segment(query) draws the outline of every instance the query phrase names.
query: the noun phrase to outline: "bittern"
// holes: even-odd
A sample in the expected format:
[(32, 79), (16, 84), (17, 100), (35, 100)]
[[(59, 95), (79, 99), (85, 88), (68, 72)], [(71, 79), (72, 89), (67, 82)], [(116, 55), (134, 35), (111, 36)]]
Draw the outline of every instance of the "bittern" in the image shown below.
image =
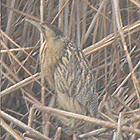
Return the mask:
[(63, 34), (63, 32), (53, 25), (49, 24), (42, 24), (31, 20), (27, 20), (32, 24), (35, 25), (43, 35), (45, 40), (40, 49), (40, 56), (41, 66), (42, 72), (46, 78), (48, 83), (50, 87), (54, 88), (56, 93), (57, 93), (58, 98), (58, 102), (63, 109), (72, 112), (85, 115), (93, 116), (95, 117), (98, 109), (97, 96), (94, 92), (94, 81), (93, 76), (90, 70), (88, 62), (85, 56), (81, 50), (76, 46), (70, 42), (68, 38)]

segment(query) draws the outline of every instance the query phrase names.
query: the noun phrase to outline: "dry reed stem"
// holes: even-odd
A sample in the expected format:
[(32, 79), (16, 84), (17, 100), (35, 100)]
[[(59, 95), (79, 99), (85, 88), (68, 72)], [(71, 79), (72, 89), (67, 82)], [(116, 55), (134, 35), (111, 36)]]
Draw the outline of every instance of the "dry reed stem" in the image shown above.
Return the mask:
[(139, 67), (140, 63), (140, 61), (139, 61), (132, 71), (131, 73), (129, 73), (125, 79), (123, 81), (113, 93), (112, 96), (114, 96), (118, 91), (125, 83), (126, 81), (127, 83), (127, 81), (130, 77), (132, 74), (132, 73), (133, 72)]
[[(109, 21), (112, 23), (112, 21), (106, 16), (101, 12), (100, 13), (101, 9), (99, 10), (94, 7), (86, 0), (83, 1), (86, 2), (88, 6), (89, 6), (98, 13), (104, 17)], [(108, 2), (106, 0), (102, 3), (105, 4), (107, 4), (104, 2)]]
[(101, 128), (99, 129), (98, 129), (94, 131), (89, 132), (84, 134), (79, 135), (78, 137), (83, 139), (89, 137), (102, 133), (106, 131), (108, 129), (106, 128)]
[[(47, 112), (53, 113), (57, 115), (57, 114), (67, 116), (65, 117), (70, 117), (76, 119), (85, 121), (91, 123), (96, 124), (101, 126), (110, 128), (115, 129), (117, 129), (117, 125), (110, 122), (104, 121), (99, 119), (93, 118), (78, 114), (65, 111), (56, 109), (54, 108), (52, 108), (40, 105), (41, 104), (34, 104), (33, 107), (37, 109), (42, 111)], [(133, 133), (140, 134), (140, 130), (139, 129), (129, 128), (131, 127), (122, 126), (122, 131), (125, 131)]]
[(5, 121), (1, 118), (0, 117), (1, 125), (1, 126), (15, 138), (15, 139), (20, 140), (25, 140), (17, 134)]
[[(22, 48), (17, 49), (19, 48), (13, 49), (9, 49), (10, 52), (15, 52), (24, 51), (28, 51), (33, 50), (39, 48), (37, 47), (30, 47), (28, 48), (24, 48), (20, 49)], [(1, 54), (6, 53), (8, 53), (8, 51), (6, 50), (0, 50), (0, 52)], [(28, 55), (29, 55), (29, 54), (28, 53)]]
[[(85, 54), (86, 55), (90, 55), (90, 54), (100, 50), (104, 48), (105, 47), (106, 47), (114, 42), (114, 37), (115, 39), (114, 34), (115, 33), (111, 34), (106, 37), (100, 41), (95, 44), (88, 47), (83, 50), (83, 51)], [(140, 26), (140, 20), (138, 21), (137, 21), (131, 25), (124, 27), (123, 26), (124, 33), (128, 33), (126, 32), (136, 29), (134, 28), (139, 28)]]
[(117, 27), (120, 34), (124, 49), (125, 50), (128, 62), (130, 71), (132, 74), (132, 78), (136, 92), (139, 104), (140, 104), (140, 96), (139, 98), (140, 94), (139, 96), (140, 92), (140, 89), (138, 81), (134, 72), (133, 71), (133, 66), (131, 58), (129, 53), (127, 47), (123, 31), (122, 26), (122, 21), (120, 13), (119, 5), (117, 0), (113, 0), (114, 4), (114, 7), (116, 18)]
[(34, 136), (39, 139), (41, 138), (43, 140), (53, 140), (45, 136), (39, 132), (30, 127), (18, 120), (11, 116), (7, 114), (2, 111), (0, 111), (1, 117), (2, 117), (8, 120), (9, 121), (13, 122), (14, 123), (18, 126), (22, 128), (24, 130), (30, 133)]
[(41, 75), (38, 73), (35, 74), (27, 78), (26, 79), (19, 82), (8, 88), (1, 92), (1, 97), (2, 97), (10, 93), (23, 87), (35, 81), (35, 77), (37, 81), (39, 79), (41, 78)]
[[(22, 65), (22, 64), (15, 56), (13, 53), (9, 51), (9, 49), (1, 39), (1, 43), (2, 45), (8, 52), (15, 60), (27, 73), (31, 76), (34, 76)], [(44, 86), (36, 79), (34, 79), (36, 82), (42, 86)], [(44, 88), (46, 89), (45, 86)], [(34, 78), (35, 77), (33, 77), (33, 78)]]
[[(136, 122), (140, 122), (140, 115), (136, 115), (138, 116), (135, 116), (129, 119), (125, 119), (123, 122), (123, 126), (125, 124), (130, 124)], [(140, 110), (139, 109), (139, 111), (140, 111)]]
[[(7, 24), (6, 31), (5, 31), (7, 35), (10, 35), (10, 28), (13, 22), (13, 15), (14, 13), (11, 9), (9, 12)], [(12, 0), (11, 3), (11, 8), (13, 8), (15, 4), (15, 0)], [(6, 43), (7, 45), (7, 40), (5, 41)]]
[[(21, 47), (15, 42), (6, 34), (1, 30), (1, 34), (5, 37), (16, 46), (28, 56), (31, 57), (31, 59), (37, 63), (39, 63), (31, 56), (29, 56), (29, 55), (25, 50), (28, 48), (25, 49)], [(6, 49), (5, 51), (8, 52), (8, 51), (13, 52), (11, 51)], [(34, 46), (34, 48), (35, 48), (35, 47)]]
[[(8, 71), (9, 71), (9, 72), (19, 83), (18, 82), (16, 86), (16, 84), (16, 82), (12, 80), (9, 81), (12, 81), (13, 85), (14, 83), (15, 85), (14, 84), (12, 88), (12, 85), (11, 88), (10, 86), (8, 90), (8, 88), (1, 92), (1, 98), (13, 91), (17, 90), (21, 88), (21, 92), (22, 90), (23, 92), (24, 93), (29, 97), (33, 99), (33, 100), (38, 102), (39, 103), (37, 100), (36, 101), (34, 97), (32, 97), (27, 91), (28, 91), (25, 87), (26, 91), (22, 88), (23, 87), (29, 84), (30, 83), (32, 82), (30, 81), (32, 78), (33, 77), (30, 78), (30, 77), (22, 81), (20, 81), (20, 80), (11, 70), (3, 61), (1, 63), (4, 68)], [(40, 78), (40, 76), (39, 78), (40, 74), (35, 74), (35, 76), (38, 76), (38, 80)], [(3, 73), (3, 71), (1, 71), (4, 75), (8, 78), (6, 74)]]
[(132, 0), (129, 0), (136, 5), (136, 6), (140, 8), (140, 4), (136, 1)]
[(60, 140), (61, 136), (61, 134), (62, 128), (60, 127), (58, 127), (55, 134), (54, 139), (55, 140)]
[[(41, 78), (41, 83), (43, 86), (41, 88), (41, 101), (42, 105), (45, 105), (45, 87), (44, 89), (45, 85), (45, 78), (43, 75)], [(40, 3), (40, 20), (42, 24), (44, 21), (44, 0), (41, 0)], [(43, 133), (45, 133), (44, 128), (46, 124), (45, 118), (45, 114), (43, 112), (42, 115), (42, 124), (44, 124), (44, 127), (41, 129), (43, 129)], [(41, 33), (40, 32), (40, 37), (41, 43), (40, 41), (41, 44), (39, 45), (43, 44), (44, 40), (43, 38), (43, 34)], [(31, 108), (30, 112), (32, 110)]]
[(117, 139), (120, 140), (122, 139), (122, 132), (121, 131), (123, 119), (123, 114), (121, 113), (120, 112), (119, 117), (117, 126), (116, 139), (117, 140)]
[(0, 5), (1, 5), (17, 13), (26, 17), (27, 18), (29, 18), (36, 21), (40, 22), (40, 18), (39, 20), (38, 18), (25, 13), (18, 10), (14, 8), (8, 6), (2, 3), (0, 3)]
[(83, 43), (84, 44), (89, 36), (89, 34), (90, 34), (92, 30), (94, 25), (95, 25), (97, 19), (101, 12), (104, 7), (104, 5), (106, 2), (106, 0), (103, 0), (102, 3), (101, 3), (97, 13), (96, 14), (93, 19), (88, 29), (87, 28), (87, 32), (85, 34), (84, 40), (85, 39)]
[(71, 0), (67, 0), (63, 6), (59, 11), (55, 17), (54, 18), (52, 22), (50, 23), (53, 24), (55, 22), (58, 17), (62, 12), (66, 6), (69, 2)]

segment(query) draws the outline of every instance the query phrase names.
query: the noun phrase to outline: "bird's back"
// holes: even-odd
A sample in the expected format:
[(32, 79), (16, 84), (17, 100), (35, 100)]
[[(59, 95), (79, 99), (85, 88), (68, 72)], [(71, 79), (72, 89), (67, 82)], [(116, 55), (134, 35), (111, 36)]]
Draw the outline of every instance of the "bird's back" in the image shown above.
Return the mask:
[(64, 50), (63, 55), (60, 59), (60, 62), (58, 63), (54, 73), (55, 89), (58, 95), (58, 101), (59, 103), (62, 107), (63, 108), (69, 111), (81, 114), (88, 114), (91, 116), (95, 116), (97, 112), (97, 96), (94, 92), (94, 88), (93, 77), (90, 71), (88, 63), (82, 51), (70, 43), (69, 43)]

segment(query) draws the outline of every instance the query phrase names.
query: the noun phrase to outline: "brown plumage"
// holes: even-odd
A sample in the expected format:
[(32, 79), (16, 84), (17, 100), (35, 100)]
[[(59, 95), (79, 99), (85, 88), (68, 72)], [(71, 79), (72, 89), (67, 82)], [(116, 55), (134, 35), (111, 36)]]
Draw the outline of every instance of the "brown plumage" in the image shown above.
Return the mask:
[(34, 25), (43, 33), (45, 41), (44, 42), (41, 46), (40, 51), (40, 56), (42, 73), (44, 74), (47, 80), (50, 87), (54, 88), (57, 94), (58, 98), (58, 102), (61, 106), (64, 109), (73, 112), (86, 115), (95, 116), (96, 116), (97, 112), (98, 105), (97, 102), (97, 96), (94, 92), (94, 81), (93, 76), (90, 71), (89, 65), (82, 51), (77, 47), (70, 42), (58, 28), (52, 25), (46, 24), (40, 24), (40, 23), (29, 20), (28, 21)]

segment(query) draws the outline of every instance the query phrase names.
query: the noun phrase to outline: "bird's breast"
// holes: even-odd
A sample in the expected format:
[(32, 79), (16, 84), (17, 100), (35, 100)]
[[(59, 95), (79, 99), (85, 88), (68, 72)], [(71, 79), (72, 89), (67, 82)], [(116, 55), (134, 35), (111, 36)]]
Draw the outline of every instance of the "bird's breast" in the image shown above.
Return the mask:
[(48, 85), (50, 85), (50, 86), (54, 85), (54, 72), (56, 68), (60, 61), (60, 58), (64, 55), (65, 51), (66, 43), (64, 43), (64, 40), (60, 40), (54, 41), (56, 40), (52, 38), (46, 41), (41, 45), (40, 52), (41, 68), (42, 73), (43, 73), (46, 78), (48, 82), (48, 83), (52, 83)]

